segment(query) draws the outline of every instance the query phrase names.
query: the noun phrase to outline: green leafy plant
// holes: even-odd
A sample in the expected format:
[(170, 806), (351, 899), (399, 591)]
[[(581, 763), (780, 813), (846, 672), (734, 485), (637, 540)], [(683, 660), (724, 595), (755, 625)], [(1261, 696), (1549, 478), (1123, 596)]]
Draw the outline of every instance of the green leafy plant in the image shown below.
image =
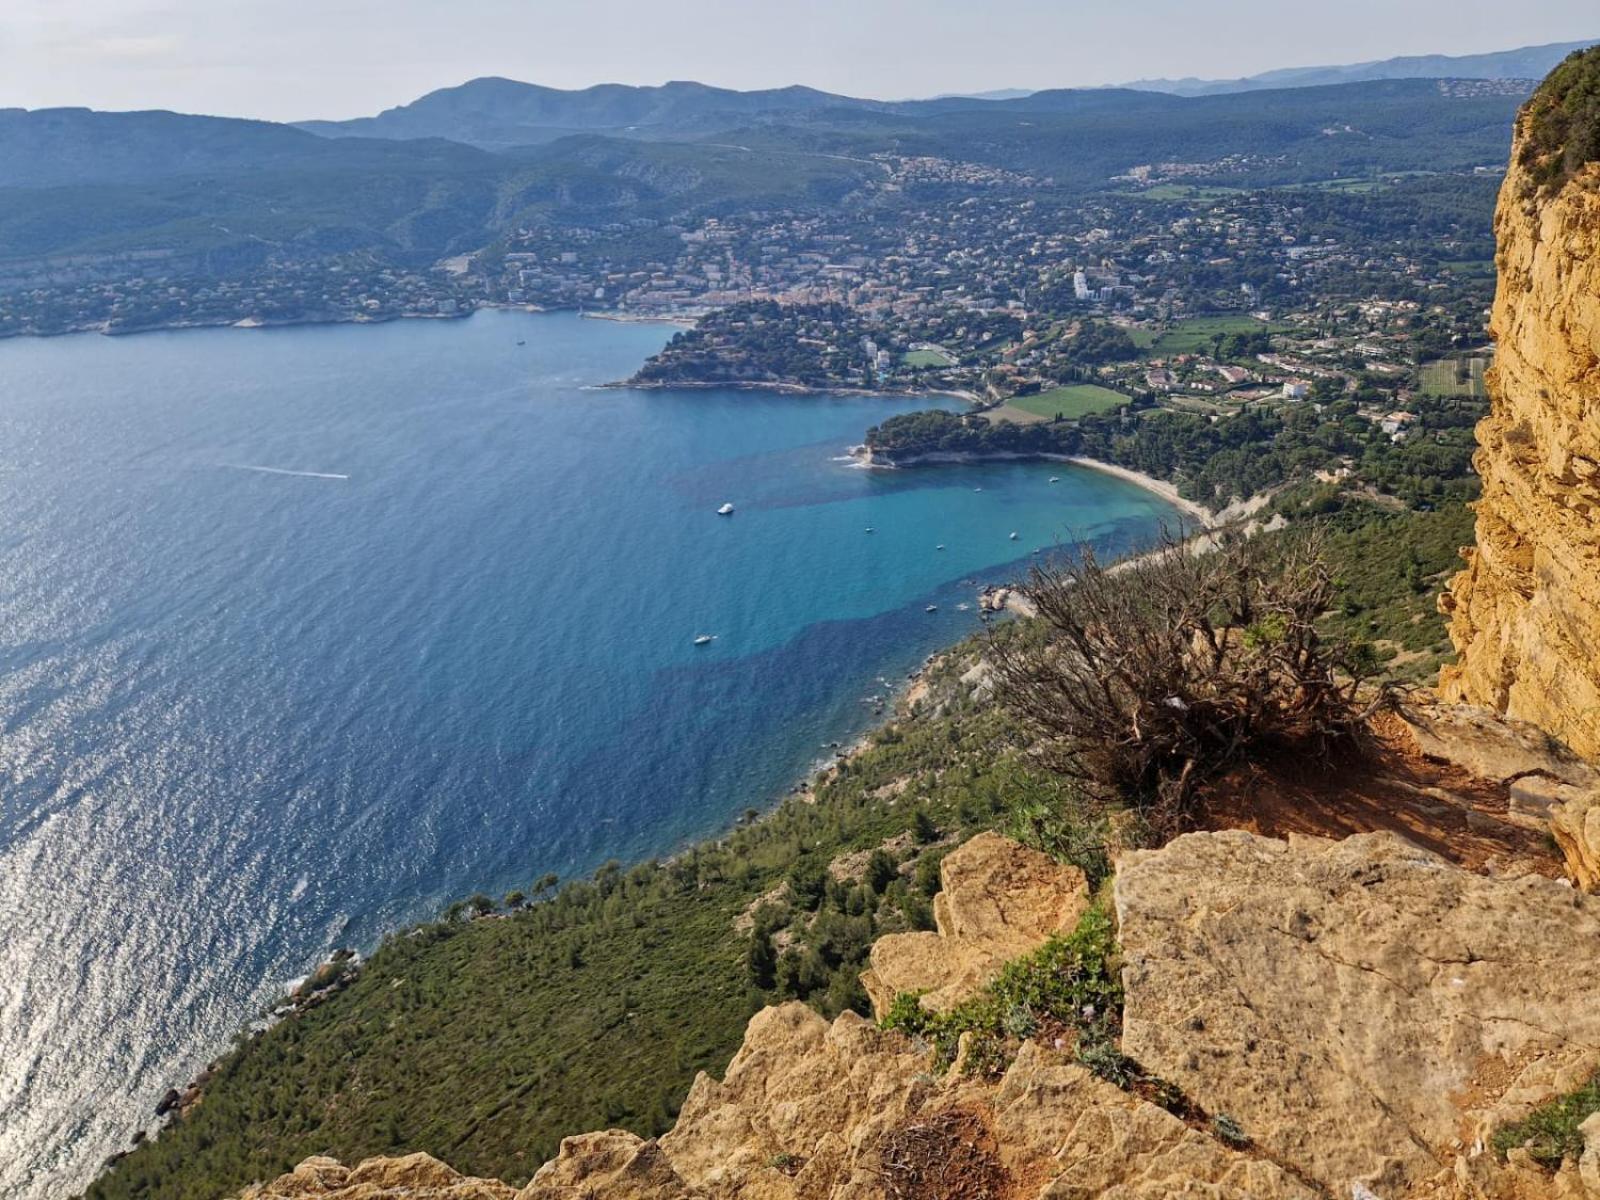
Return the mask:
[(1590, 1116), (1600, 1111), (1600, 1070), (1579, 1088), (1536, 1109), (1521, 1121), (1499, 1128), (1492, 1137), (1492, 1147), (1502, 1157), (1513, 1148), (1525, 1148), (1534, 1160), (1550, 1168), (1557, 1168), (1564, 1159), (1576, 1160), (1583, 1154), (1585, 1147), (1580, 1127)]
[(1085, 912), (1072, 932), (1049, 941), (1036, 952), (1009, 962), (997, 977), (977, 995), (944, 1013), (927, 1012), (915, 995), (898, 995), (880, 1024), (886, 1029), (898, 1030), (931, 1044), (941, 1069), (955, 1062), (963, 1035), (968, 1035), (965, 1069), (974, 1074), (996, 1074), (1003, 1070), (1017, 1041), (1037, 1033), (1059, 1030), (1062, 1036), (1105, 1038), (1120, 1025), (1122, 994), (1112, 919), (1098, 904)]
[(1552, 72), (1524, 107), (1519, 119), (1522, 144), (1519, 159), (1538, 187), (1557, 191), (1586, 164), (1600, 160), (1600, 46), (1574, 53)]

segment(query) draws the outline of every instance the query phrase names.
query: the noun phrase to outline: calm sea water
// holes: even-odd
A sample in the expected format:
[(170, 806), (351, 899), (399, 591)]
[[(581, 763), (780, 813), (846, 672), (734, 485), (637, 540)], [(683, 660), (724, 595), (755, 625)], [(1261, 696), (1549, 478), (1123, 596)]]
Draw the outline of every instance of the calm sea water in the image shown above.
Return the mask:
[(1139, 544), (1171, 513), (1158, 499), (1113, 478), (1062, 466), (1012, 465), (869, 473), (837, 457), (870, 423), (921, 404), (895, 400), (585, 389), (626, 374), (666, 339), (667, 330), (562, 317), (486, 312), (466, 321), (0, 343), (0, 1197), (67, 1195), (152, 1117), (152, 1105), (334, 945), (359, 945), (479, 888), (497, 894), (551, 869), (566, 874), (667, 850), (777, 796), (825, 752), (871, 723), (866, 698), (976, 626), (971, 582), (1014, 578), (1029, 550), (1080, 533), (1115, 551)]

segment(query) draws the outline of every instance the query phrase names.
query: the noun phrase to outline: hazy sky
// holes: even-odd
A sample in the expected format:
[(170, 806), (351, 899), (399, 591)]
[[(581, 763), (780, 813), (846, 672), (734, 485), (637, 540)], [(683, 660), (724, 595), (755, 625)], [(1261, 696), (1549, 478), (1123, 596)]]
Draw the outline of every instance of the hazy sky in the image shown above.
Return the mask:
[(112, 109), (152, 107), (279, 119), (365, 115), (479, 75), (500, 75), (562, 87), (690, 79), (743, 88), (801, 83), (848, 94), (887, 98), (1000, 88), (1093, 85), (1161, 75), (1235, 76), (1283, 66), (1337, 63), (1419, 53), (1471, 53), (1600, 36), (1597, 0), (1071, 0), (454, 0), (0, 0), (0, 106), (86, 105)]

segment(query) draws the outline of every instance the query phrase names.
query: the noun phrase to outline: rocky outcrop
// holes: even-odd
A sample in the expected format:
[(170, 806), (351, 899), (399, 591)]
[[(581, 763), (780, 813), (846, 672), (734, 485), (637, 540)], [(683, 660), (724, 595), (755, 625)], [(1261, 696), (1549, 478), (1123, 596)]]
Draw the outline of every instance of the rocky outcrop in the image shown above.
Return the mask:
[[(1183, 836), (1161, 850), (1124, 856), (1114, 885), (1125, 963), (1124, 1049), (1148, 1072), (1180, 1087), (1191, 1106), (1187, 1120), (1095, 1076), (1052, 1039), (1027, 1040), (998, 1081), (935, 1071), (928, 1049), (849, 1012), (831, 1023), (797, 1002), (758, 1012), (722, 1080), (699, 1076), (672, 1131), (656, 1141), (615, 1130), (570, 1138), (523, 1190), (461, 1176), (422, 1154), (347, 1168), (322, 1158), (245, 1195), (248, 1200), (859, 1200), (870, 1198), (1118, 1200), (1305, 1200), (1327, 1196), (1422, 1200), (1596, 1200), (1600, 1195), (1600, 1119), (1585, 1127), (1590, 1151), (1552, 1175), (1516, 1149), (1503, 1161), (1484, 1148), (1491, 1132), (1580, 1083), (1600, 1060), (1600, 1004), (1593, 999), (1592, 964), (1600, 958), (1600, 902), (1544, 877), (1496, 878), (1460, 869), (1392, 834), (1280, 841), (1231, 831)], [(1083, 899), (1081, 878), (1044, 870), (1030, 851), (992, 836), (954, 863), (943, 921), (950, 940), (1015, 933), (1022, 912), (1041, 941)]]
[[(830, 1023), (802, 1004), (792, 1003), (758, 1012), (721, 1081), (703, 1074), (695, 1082), (672, 1131), (656, 1141), (615, 1130), (569, 1138), (521, 1191), (460, 1176), (426, 1156), (370, 1161), (350, 1171), (327, 1159), (310, 1159), (290, 1175), (245, 1193), (247, 1200), (617, 1200), (899, 1200), (946, 1200), (1050, 1197), (1056, 1200), (1160, 1200), (1179, 1195), (1219, 1200), (1312, 1200), (1316, 1192), (1278, 1165), (1094, 1076), (1058, 1045), (1027, 1041), (1000, 1080), (936, 1072), (928, 1049), (849, 1012)], [(941, 987), (976, 985), (969, 950), (990, 942), (1024, 953), (1075, 922), (1088, 901), (1081, 874), (1003, 838), (986, 834), (946, 858), (939, 934), (923, 947), (921, 961)]]
[[(870, 1200), (891, 1196), (943, 1200), (1013, 1197), (1154, 1200), (1180, 1195), (1226, 1200), (1310, 1200), (1316, 1193), (1271, 1162), (1230, 1147), (1163, 1110), (1096, 1078), (1057, 1051), (1028, 1042), (998, 1084), (930, 1073), (926, 1054), (897, 1034), (885, 1033), (851, 1013), (830, 1024), (798, 1003), (764, 1011), (752, 1020), (745, 1043), (720, 1083), (703, 1075), (695, 1084), (673, 1131), (655, 1143), (609, 1133), (594, 1139), (568, 1139), (559, 1158), (542, 1169), (518, 1200), (688, 1200)], [(656, 1190), (640, 1190), (636, 1181), (654, 1177)]]
[(1070, 931), (1090, 902), (1083, 872), (993, 833), (976, 835), (941, 862), (941, 890), (933, 902), (936, 931), (883, 936), (874, 944), (862, 981), (877, 1015), (882, 1016), (899, 993), (916, 993), (929, 1011), (944, 1011), (980, 988), (1007, 961), (1041, 945), (1054, 934)]
[(1125, 961), (1124, 1050), (1208, 1111), (1228, 1113), (1267, 1154), (1342, 1197), (1359, 1185), (1379, 1196), (1508, 1195), (1505, 1170), (1481, 1149), (1489, 1132), (1581, 1082), (1600, 1060), (1600, 1004), (1594, 996), (1593, 965), (1600, 957), (1600, 903), (1542, 877), (1494, 878), (1460, 870), (1392, 834), (1367, 834), (1337, 842), (1293, 838), (1285, 842), (1232, 832), (1180, 837), (1160, 851), (1133, 854), (1121, 862), (1114, 887)]
[(382, 1200), (405, 1197), (409, 1200), (513, 1200), (517, 1190), (501, 1182), (465, 1177), (425, 1153), (390, 1159), (380, 1158), (366, 1160), (352, 1170), (329, 1158), (317, 1157), (306, 1160), (292, 1172), (268, 1184), (253, 1187), (243, 1192), (241, 1200)]
[[(1442, 602), (1461, 659), (1441, 676), (1445, 697), (1480, 704), (1547, 729), (1587, 757), (1600, 757), (1600, 514), (1600, 164), (1583, 165), (1551, 186), (1531, 120), (1548, 100), (1548, 83), (1518, 122), (1518, 144), (1497, 211), (1499, 285), (1490, 326), (1499, 346), (1488, 378), (1493, 410), (1478, 430), (1480, 449), (1475, 460), (1484, 488), (1477, 514), (1476, 546)], [(1581, 69), (1600, 75), (1600, 54), (1591, 52)]]
[(1600, 892), (1600, 790), (1581, 796), (1567, 799), (1552, 807), (1550, 815), (1550, 831), (1566, 860), (1568, 869), (1575, 883), (1585, 891), (1592, 893)]
[(1586, 892), (1600, 892), (1600, 769), (1574, 756), (1570, 749), (1530, 723), (1501, 719), (1479, 707), (1412, 699), (1400, 711), (1418, 747), (1426, 756), (1456, 765), (1478, 779), (1502, 786), (1506, 790), (1506, 821), (1550, 834), (1561, 852), (1570, 878)]

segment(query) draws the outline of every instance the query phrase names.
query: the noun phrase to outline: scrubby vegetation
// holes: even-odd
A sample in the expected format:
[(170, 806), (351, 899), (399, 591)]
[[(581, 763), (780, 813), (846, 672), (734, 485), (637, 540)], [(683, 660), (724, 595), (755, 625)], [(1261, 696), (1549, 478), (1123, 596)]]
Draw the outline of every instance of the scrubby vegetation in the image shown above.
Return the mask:
[(1052, 939), (1038, 951), (1008, 963), (995, 980), (964, 1003), (942, 1013), (928, 1012), (913, 993), (899, 994), (881, 1023), (884, 1028), (900, 1031), (930, 1044), (940, 1070), (955, 1064), (963, 1037), (967, 1037), (963, 1069), (978, 1075), (1002, 1074), (1023, 1039), (1040, 1036), (1071, 1041), (1081, 1061), (1101, 1074), (1107, 1050), (1120, 1034), (1123, 998), (1113, 920), (1102, 905), (1089, 907), (1072, 933)]
[[(858, 976), (872, 941), (883, 932), (929, 927), (942, 855), (973, 833), (994, 826), (1083, 869), (1095, 888), (1109, 875), (1112, 820), (1074, 780), (1051, 773), (1029, 751), (1030, 735), (1010, 712), (963, 679), (978, 652), (1038, 644), (1044, 625), (1016, 622), (997, 627), (992, 639), (959, 648), (928, 674), (929, 693), (914, 715), (878, 730), (865, 750), (759, 821), (753, 811), (729, 834), (665, 862), (602, 867), (592, 878), (560, 886), (545, 875), (498, 903), (479, 896), (453, 905), (443, 920), (390, 937), (334, 994), (237, 1045), (208, 1083), (204, 1100), (92, 1186), (91, 1200), (213, 1200), (321, 1152), (351, 1161), (373, 1154), (423, 1149), (473, 1174), (524, 1182), (566, 1134), (613, 1125), (652, 1135), (668, 1128), (697, 1070), (722, 1070), (755, 1008), (796, 997), (829, 1014), (867, 1007)], [(1330, 506), (1286, 495), (1297, 519), (1331, 527), (1323, 545), (1337, 596), (1322, 620), (1342, 626), (1337, 635), (1432, 639), (1439, 634), (1429, 589), (1471, 527), (1464, 510), (1398, 514), (1341, 499)], [(1072, 1032), (1085, 1065), (1125, 1087), (1156, 1089), (1118, 1050), (1115, 947), (1104, 909), (1095, 909), (1073, 934), (1009, 970), (984, 997), (922, 1031), (947, 1042), (962, 1028), (986, 1030), (969, 1062), (991, 1070), (1022, 1032), (1076, 1011)], [(1137, 843), (1144, 831), (1119, 813), (1116, 840)]]
[(1487, 412), (1483, 401), (1416, 397), (1409, 406), (1417, 419), (1416, 431), (1398, 443), (1358, 412), (1361, 403), (1381, 403), (1381, 396), (1332, 399), (1318, 411), (1311, 404), (1277, 411), (1253, 409), (1214, 422), (1203, 415), (1165, 410), (1082, 415), (1079, 419), (1025, 424), (991, 420), (981, 415), (931, 411), (897, 415), (866, 431), (866, 444), (877, 454), (896, 462), (931, 454), (1083, 455), (1174, 483), (1184, 496), (1214, 508), (1280, 486), (1307, 481), (1315, 471), (1353, 470), (1357, 480), (1414, 508), (1474, 500), (1479, 484), (1471, 469), (1474, 424)]
[[(1459, 549), (1474, 542), (1473, 512), (1462, 503), (1423, 512), (1395, 512), (1322, 494), (1313, 495), (1300, 510), (1303, 515), (1314, 511), (1324, 532), (1323, 550), (1334, 570), (1335, 602), (1321, 623), (1331, 636), (1370, 644), (1386, 678), (1404, 683), (1436, 679), (1439, 667), (1454, 656), (1437, 600), (1451, 576), (1462, 567)], [(1296, 498), (1286, 496), (1284, 508), (1295, 508)]]
[(1225, 539), (1212, 554), (1196, 555), (1175, 544), (1120, 568), (1106, 568), (1090, 552), (1033, 570), (1026, 590), (1040, 616), (1032, 637), (1003, 639), (992, 647), (1003, 703), (1033, 736), (1043, 759), (1101, 805), (1132, 803), (1157, 830), (1168, 834), (1184, 826), (1197, 790), (1246, 758), (1293, 752), (1323, 754), (1357, 734), (1379, 700), (1361, 696), (1374, 664), (1364, 646), (1326, 635), (1321, 620), (1335, 597), (1334, 574), (1317, 541), (1299, 537), (1269, 543)]
[(1550, 1168), (1559, 1167), (1564, 1160), (1577, 1161), (1586, 1148), (1580, 1127), (1589, 1117), (1600, 1111), (1600, 1071), (1579, 1088), (1536, 1109), (1525, 1119), (1497, 1130), (1492, 1137), (1493, 1149), (1502, 1156), (1513, 1148), (1524, 1147), (1534, 1160)]
[(1518, 121), (1522, 137), (1520, 162), (1540, 188), (1559, 190), (1579, 169), (1600, 159), (1600, 46), (1574, 53), (1550, 75), (1526, 105)]

